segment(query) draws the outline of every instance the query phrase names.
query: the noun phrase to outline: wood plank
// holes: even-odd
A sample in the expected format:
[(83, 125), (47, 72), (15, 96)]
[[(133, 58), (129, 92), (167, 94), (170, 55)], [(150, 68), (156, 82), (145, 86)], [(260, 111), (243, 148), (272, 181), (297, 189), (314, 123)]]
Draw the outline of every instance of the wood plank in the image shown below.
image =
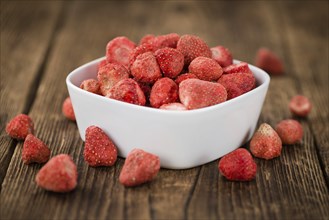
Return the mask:
[(1, 92), (0, 97), (0, 145), (2, 146), (0, 149), (0, 186), (5, 176), (8, 166), (17, 143), (6, 135), (5, 128), (6, 124), (11, 118), (20, 113), (28, 113), (33, 99), (33, 94), (35, 93), (39, 79), (42, 75), (42, 66), (49, 49), (49, 45), (61, 7), (61, 2), (44, 3), (36, 4), (25, 2), (16, 3), (12, 1), (1, 1), (1, 73), (0, 88)]

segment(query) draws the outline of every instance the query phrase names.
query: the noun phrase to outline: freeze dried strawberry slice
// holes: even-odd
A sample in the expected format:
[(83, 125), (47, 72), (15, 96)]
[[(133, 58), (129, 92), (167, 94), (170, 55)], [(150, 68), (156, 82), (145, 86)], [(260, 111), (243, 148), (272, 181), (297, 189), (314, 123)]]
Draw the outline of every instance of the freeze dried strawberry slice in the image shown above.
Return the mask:
[(291, 99), (289, 104), (289, 108), (291, 112), (292, 113), (297, 116), (301, 117), (305, 117), (311, 112), (312, 106), (312, 105), (308, 98), (302, 95), (296, 95)]
[(117, 148), (112, 141), (106, 134), (102, 129), (96, 126), (91, 126), (86, 129), (85, 139), (84, 156), (85, 161), (91, 166), (113, 166), (117, 159)]
[(159, 108), (161, 105), (166, 104), (173, 102), (176, 102), (178, 99), (178, 87), (176, 83), (171, 79), (167, 77), (164, 77), (155, 82), (151, 90), (150, 99), (150, 103), (152, 107)]
[(178, 50), (184, 55), (185, 65), (189, 65), (191, 61), (197, 57), (201, 56), (211, 58), (212, 54), (210, 49), (206, 43), (200, 38), (196, 36), (192, 35), (185, 35), (181, 36), (177, 44), (177, 50)]
[(68, 119), (72, 121), (75, 121), (76, 120), (74, 111), (73, 106), (71, 100), (70, 96), (69, 98), (68, 96), (64, 101), (62, 105), (62, 112), (64, 116)]
[(280, 156), (282, 147), (282, 143), (280, 138), (274, 129), (269, 125), (265, 123), (263, 123), (255, 133), (252, 138), (250, 144), (250, 150), (255, 157), (257, 157), (269, 160), (270, 159)]
[(71, 191), (76, 188), (77, 182), (78, 177), (77, 168), (75, 164), (70, 156), (65, 154), (60, 154), (50, 159), (40, 170), (37, 174), (35, 179), (38, 186), (47, 190), (57, 192), (67, 192)]
[(100, 90), (100, 86), (98, 81), (94, 79), (88, 79), (86, 80), (85, 80), (81, 83), (80, 88), (89, 92), (96, 94), (101, 94)]
[(167, 47), (160, 49), (155, 52), (155, 56), (162, 72), (165, 77), (174, 78), (179, 75), (182, 70), (184, 66), (184, 57), (182, 53), (175, 49)]
[(219, 162), (218, 168), (220, 172), (226, 179), (236, 181), (249, 181), (255, 178), (257, 169), (257, 166), (254, 160), (251, 155), (246, 149), (240, 148), (239, 148), (221, 158)]
[(247, 63), (245, 62), (241, 62), (237, 64), (233, 64), (228, 66), (224, 68), (223, 69), (223, 74), (240, 73), (248, 73), (250, 72), (251, 74), (251, 71)]
[(186, 79), (180, 83), (179, 88), (179, 96), (180, 100), (184, 106), (188, 109), (196, 109), (213, 105), (226, 101), (227, 97), (227, 93), (225, 88), (221, 84), (212, 82), (205, 81), (197, 79)]
[(117, 37), (112, 40), (107, 44), (106, 49), (106, 56), (107, 62), (112, 63), (116, 63), (122, 65), (126, 68), (129, 68), (129, 57), (131, 53), (136, 46), (135, 42), (130, 41), (127, 37), (120, 36), (122, 37)]
[(224, 74), (219, 78), (218, 83), (222, 84), (226, 89), (227, 91), (228, 96), (227, 98), (228, 100), (239, 96), (255, 88), (256, 82), (256, 80), (254, 76), (251, 72), (247, 72), (245, 73), (238, 73)]
[(226, 48), (220, 45), (212, 48), (211, 49), (212, 55), (212, 59), (213, 59), (222, 67), (226, 67), (232, 64), (233, 64), (233, 60), (231, 52)]
[(153, 154), (144, 151), (140, 149), (133, 149), (128, 155), (126, 159), (120, 174), (119, 179), (120, 183), (126, 186), (136, 186), (152, 180), (155, 178), (160, 169), (160, 161), (159, 157)]
[(218, 80), (221, 75), (222, 75), (223, 71), (220, 65), (214, 60), (210, 58), (204, 57), (197, 57), (191, 62), (188, 68), (189, 69), (189, 73), (192, 73), (196, 75), (199, 79), (209, 81), (213, 81)]
[(123, 66), (119, 64), (109, 63), (108, 64), (99, 69), (97, 74), (97, 78), (100, 85), (100, 88), (101, 94), (105, 96), (112, 87), (118, 82), (123, 79), (125, 79), (129, 78), (129, 73), (127, 69)]
[(131, 73), (136, 80), (140, 82), (147, 83), (153, 83), (157, 80), (162, 76), (160, 68), (154, 55), (150, 52), (146, 52), (138, 56), (131, 67)]
[(33, 135), (32, 134), (28, 134), (24, 142), (22, 153), (22, 159), (25, 164), (36, 163), (44, 163), (48, 161), (50, 156), (50, 149), (39, 139)]
[(124, 79), (120, 81), (107, 93), (106, 97), (110, 98), (129, 103), (144, 106), (146, 102), (144, 93), (136, 81), (130, 78), (128, 79)]
[(284, 72), (283, 62), (281, 60), (275, 53), (266, 48), (260, 48), (257, 53), (255, 63), (255, 65), (269, 73), (275, 75), (282, 75)]
[(33, 134), (34, 130), (34, 124), (31, 118), (27, 115), (23, 114), (19, 114), (9, 121), (7, 125), (6, 126), (6, 131), (8, 135), (15, 139), (21, 140), (25, 139), (28, 134)]

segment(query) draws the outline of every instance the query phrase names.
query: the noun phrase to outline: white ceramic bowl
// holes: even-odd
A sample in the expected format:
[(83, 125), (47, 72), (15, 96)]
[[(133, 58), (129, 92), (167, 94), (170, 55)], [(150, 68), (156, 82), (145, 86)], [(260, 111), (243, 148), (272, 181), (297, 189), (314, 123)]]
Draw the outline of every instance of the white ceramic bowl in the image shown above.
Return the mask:
[(159, 156), (162, 168), (183, 169), (198, 166), (217, 159), (241, 146), (251, 138), (254, 132), (268, 88), (270, 80), (269, 76), (262, 70), (249, 64), (249, 66), (257, 80), (257, 87), (249, 92), (233, 99), (217, 105), (189, 111), (179, 111), (163, 110), (131, 104), (111, 99), (82, 90), (79, 86), (83, 80), (91, 78), (96, 79), (98, 63), (105, 58), (99, 58), (76, 69), (69, 74), (66, 80), (68, 89), (72, 102), (81, 138), (85, 141), (85, 131), (88, 126), (95, 125), (101, 128), (109, 135), (116, 145), (120, 156), (125, 157), (133, 148), (140, 148)]

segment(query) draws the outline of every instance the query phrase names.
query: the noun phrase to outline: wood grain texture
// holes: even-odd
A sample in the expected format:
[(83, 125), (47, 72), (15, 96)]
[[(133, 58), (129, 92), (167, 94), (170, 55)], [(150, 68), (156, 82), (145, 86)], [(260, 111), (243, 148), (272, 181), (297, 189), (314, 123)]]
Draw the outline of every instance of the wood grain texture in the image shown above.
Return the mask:
[(0, 88), (1, 92), (0, 97), (0, 146), (0, 184), (6, 173), (7, 168), (10, 161), (17, 142), (8, 137), (5, 132), (6, 123), (17, 114), (22, 113), (28, 113), (31, 105), (34, 99), (34, 94), (37, 87), (39, 79), (42, 75), (42, 66), (45, 61), (50, 44), (52, 36), (61, 6), (60, 2), (31, 4), (22, 2), (18, 4), (14, 2), (1, 2), (1, 73)]
[[(329, 216), (328, 171), (328, 96), (323, 94), (328, 91), (328, 48), (328, 28), (328, 2), (311, 3), (254, 1), (250, 2), (207, 1), (203, 2), (191, 1), (162, 1), (154, 2), (122, 1), (78, 2), (62, 2), (63, 7), (58, 24), (52, 19), (37, 21), (23, 16), (26, 11), (13, 4), (2, 19), (9, 17), (19, 18), (31, 23), (40, 22), (39, 28), (50, 33), (56, 32), (52, 39), (46, 34), (43, 45), (47, 49), (47, 41), (52, 43), (47, 60), (44, 64), (42, 76), (32, 94), (33, 102), (21, 105), (18, 109), (27, 108), (36, 125), (36, 135), (47, 143), (52, 151), (52, 156), (61, 153), (71, 154), (78, 167), (79, 177), (77, 189), (70, 193), (62, 194), (47, 192), (37, 187), (33, 179), (42, 165), (33, 164), (26, 167), (21, 161), (22, 143), (14, 143), (11, 149), (1, 142), (1, 148), (13, 154), (2, 185), (0, 215), (1, 219), (260, 219), (325, 219)], [(256, 180), (249, 182), (229, 182), (218, 173), (218, 160), (193, 169), (181, 170), (161, 169), (156, 179), (150, 183), (134, 188), (125, 188), (119, 183), (118, 177), (124, 161), (120, 157), (114, 167), (94, 168), (87, 166), (83, 159), (83, 143), (80, 138), (76, 125), (63, 117), (61, 111), (62, 102), (68, 94), (66, 89), (65, 78), (70, 71), (82, 64), (104, 55), (106, 42), (117, 36), (124, 35), (137, 42), (145, 34), (150, 33), (161, 34), (175, 32), (180, 34), (191, 33), (198, 35), (207, 41), (211, 47), (220, 44), (229, 47), (236, 58), (252, 63), (258, 47), (265, 46), (276, 52), (285, 61), (286, 73), (283, 77), (272, 77), (269, 90), (259, 122), (266, 122), (273, 126), (282, 119), (292, 118), (287, 106), (291, 97), (300, 92), (312, 98), (314, 108), (308, 119), (299, 119), (303, 125), (305, 134), (302, 143), (290, 146), (284, 146), (281, 157), (268, 161), (256, 159), (258, 169)], [(6, 83), (1, 82), (1, 103), (16, 103), (7, 97), (11, 95), (8, 85), (14, 85), (18, 74), (1, 61), (1, 77), (4, 68), (9, 72)], [(30, 59), (35, 61), (34, 68), (25, 74), (31, 75), (30, 84), (35, 83), (34, 72), (42, 67), (42, 61), (36, 62), (47, 51), (39, 48)], [(24, 45), (18, 45), (15, 55), (1, 48), (1, 57), (6, 56), (12, 59), (22, 56)], [(11, 35), (19, 35), (25, 33), (17, 22), (3, 26), (13, 29)], [(3, 117), (11, 108), (1, 109), (1, 127), (9, 119)], [(54, 17), (61, 9), (57, 3), (52, 3), (58, 7), (48, 11)], [(32, 41), (37, 35), (38, 29), (32, 29), (28, 41)], [(27, 86), (18, 100), (23, 102), (29, 91)], [(12, 42), (8, 37), (1, 41), (1, 46)], [(2, 128), (1, 138), (10, 140), (5, 135)], [(45, 5), (38, 5), (35, 10), (44, 9)], [(1, 29), (1, 38), (5, 31)], [(5, 97), (3, 90), (8, 90)]]

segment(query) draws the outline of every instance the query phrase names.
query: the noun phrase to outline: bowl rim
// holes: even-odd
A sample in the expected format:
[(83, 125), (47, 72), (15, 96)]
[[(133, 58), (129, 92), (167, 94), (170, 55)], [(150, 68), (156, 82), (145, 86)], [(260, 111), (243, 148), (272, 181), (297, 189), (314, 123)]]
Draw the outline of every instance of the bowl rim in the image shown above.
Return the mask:
[[(256, 70), (258, 75), (259, 73), (265, 80), (255, 88), (239, 96), (234, 98), (215, 105), (205, 107), (201, 108), (184, 111), (170, 110), (155, 108), (147, 106), (143, 106), (129, 103), (113, 99), (108, 98), (104, 96), (92, 93), (82, 89), (76, 85), (72, 82), (72, 78), (80, 73), (84, 69), (89, 66), (92, 66), (97, 64), (105, 58), (105, 56), (91, 61), (84, 64), (78, 67), (69, 73), (66, 78), (66, 83), (68, 87), (76, 92), (83, 93), (81, 94), (89, 96), (92, 98), (99, 99), (99, 101), (103, 101), (115, 104), (127, 108), (136, 109), (134, 110), (143, 111), (156, 113), (167, 114), (179, 115), (198, 114), (204, 112), (211, 111), (215, 109), (225, 108), (227, 106), (233, 105), (240, 100), (259, 92), (259, 91), (264, 89), (269, 86), (270, 80), (270, 76), (263, 70), (255, 66), (248, 63), (249, 68), (251, 69), (257, 81), (257, 78), (253, 70)], [(234, 64), (242, 62), (242, 61), (234, 59)]]

